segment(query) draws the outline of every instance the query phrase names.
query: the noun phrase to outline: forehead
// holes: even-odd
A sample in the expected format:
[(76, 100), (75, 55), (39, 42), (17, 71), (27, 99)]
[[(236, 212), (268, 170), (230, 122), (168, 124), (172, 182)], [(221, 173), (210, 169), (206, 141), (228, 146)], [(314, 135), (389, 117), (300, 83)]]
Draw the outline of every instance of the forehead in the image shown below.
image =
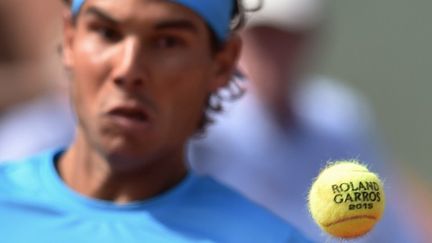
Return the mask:
[(83, 7), (82, 12), (85, 13), (90, 9), (95, 8), (104, 12), (116, 19), (126, 23), (137, 23), (142, 24), (151, 23), (152, 21), (175, 20), (186, 20), (198, 25), (205, 25), (205, 22), (196, 13), (180, 4), (166, 0), (87, 0)]

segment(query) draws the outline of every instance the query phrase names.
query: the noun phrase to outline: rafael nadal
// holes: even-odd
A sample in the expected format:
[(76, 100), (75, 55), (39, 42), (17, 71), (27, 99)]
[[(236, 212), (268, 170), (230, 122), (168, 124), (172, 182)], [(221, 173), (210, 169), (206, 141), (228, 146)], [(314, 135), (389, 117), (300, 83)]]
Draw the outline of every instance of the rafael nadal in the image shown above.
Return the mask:
[(8, 163), (0, 166), (0, 243), (70, 243), (199, 242), (246, 243), (309, 242), (291, 226), (233, 191), (209, 178), (196, 175), (187, 169), (184, 152), (187, 140), (204, 127), (209, 96), (230, 82), (241, 48), (241, 42), (232, 25), (243, 15), (242, 2), (233, 0), (74, 0), (64, 20), (64, 62), (71, 75), (70, 93), (77, 118), (76, 138), (70, 147), (39, 154), (18, 163)]

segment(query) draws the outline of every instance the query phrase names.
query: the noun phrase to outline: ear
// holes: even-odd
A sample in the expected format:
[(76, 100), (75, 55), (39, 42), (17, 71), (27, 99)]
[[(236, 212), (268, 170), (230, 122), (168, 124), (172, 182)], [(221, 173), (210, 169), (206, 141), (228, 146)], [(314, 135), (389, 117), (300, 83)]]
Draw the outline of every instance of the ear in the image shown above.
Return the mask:
[(63, 37), (63, 62), (65, 66), (68, 71), (74, 64), (74, 59), (72, 53), (74, 52), (72, 52), (74, 41), (76, 25), (73, 19), (72, 14), (69, 9), (65, 9), (63, 12), (63, 30), (64, 28)]
[(224, 45), (222, 49), (216, 53), (215, 58), (215, 66), (214, 71), (215, 77), (209, 85), (209, 92), (215, 92), (220, 88), (227, 85), (232, 78), (236, 69), (239, 58), (241, 52), (242, 44), (241, 38), (237, 34), (233, 34), (230, 38)]

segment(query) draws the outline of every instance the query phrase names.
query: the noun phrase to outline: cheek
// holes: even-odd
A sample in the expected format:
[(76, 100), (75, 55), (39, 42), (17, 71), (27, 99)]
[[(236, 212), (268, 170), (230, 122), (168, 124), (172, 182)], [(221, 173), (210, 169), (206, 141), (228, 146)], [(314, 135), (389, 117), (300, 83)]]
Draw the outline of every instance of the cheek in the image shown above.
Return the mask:
[(166, 121), (171, 122), (166, 125), (170, 128), (166, 130), (171, 134), (177, 134), (177, 137), (187, 137), (196, 132), (199, 123), (204, 113), (206, 100), (209, 94), (208, 89), (211, 78), (211, 67), (208, 61), (194, 61), (190, 59), (182, 62), (169, 62), (165, 65), (171, 65), (169, 68), (170, 72), (161, 72), (161, 79), (165, 80), (164, 85), (160, 89), (163, 93), (159, 96), (161, 104), (166, 112)]
[(84, 41), (79, 41), (80, 45), (75, 47), (74, 52), (73, 80), (72, 87), (75, 107), (80, 116), (92, 116), (96, 115), (98, 109), (102, 104), (104, 93), (104, 82), (109, 71), (107, 63), (107, 56), (101, 53), (97, 46), (90, 41)]
[(206, 107), (205, 105), (207, 96), (206, 90), (198, 87), (190, 87), (190, 85), (177, 85), (172, 87), (173, 89), (172, 93), (176, 93), (172, 97), (171, 103), (167, 105), (167, 125), (168, 127), (166, 136), (179, 138), (182, 141), (186, 140), (192, 135), (196, 133), (203, 118)]
[[(197, 54), (179, 55), (177, 57), (169, 58), (159, 61), (156, 59), (151, 69), (155, 72), (151, 80), (152, 80), (162, 86), (159, 90), (165, 90), (168, 95), (167, 96), (171, 96), (178, 102), (182, 103), (187, 102), (195, 102), (202, 99), (207, 96), (207, 95), (212, 77), (212, 62), (211, 58), (200, 52)], [(158, 80), (162, 80), (159, 83)], [(170, 99), (169, 97), (165, 99)]]

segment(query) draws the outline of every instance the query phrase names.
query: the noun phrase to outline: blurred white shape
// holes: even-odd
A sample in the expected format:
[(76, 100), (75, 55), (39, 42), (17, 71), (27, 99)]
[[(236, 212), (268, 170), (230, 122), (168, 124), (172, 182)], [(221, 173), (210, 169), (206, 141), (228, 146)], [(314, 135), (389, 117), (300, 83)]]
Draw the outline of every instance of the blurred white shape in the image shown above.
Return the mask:
[[(274, 26), (283, 29), (293, 30), (294, 29), (305, 29), (312, 28), (320, 24), (325, 16), (325, 10), (326, 0), (262, 0), (263, 5), (259, 11), (253, 12), (248, 16), (248, 26), (267, 25)], [(245, 8), (248, 9), (255, 8), (259, 5), (261, 0), (245, 0)]]
[(368, 136), (371, 131), (375, 131), (375, 124), (369, 101), (361, 93), (356, 90), (352, 89), (343, 83), (326, 77), (319, 76), (315, 78), (312, 78), (313, 82), (304, 82), (296, 92), (294, 102), (297, 103), (293, 106), (297, 109), (296, 113), (301, 116), (303, 121), (307, 121), (312, 126), (318, 127), (338, 136), (357, 137)]

